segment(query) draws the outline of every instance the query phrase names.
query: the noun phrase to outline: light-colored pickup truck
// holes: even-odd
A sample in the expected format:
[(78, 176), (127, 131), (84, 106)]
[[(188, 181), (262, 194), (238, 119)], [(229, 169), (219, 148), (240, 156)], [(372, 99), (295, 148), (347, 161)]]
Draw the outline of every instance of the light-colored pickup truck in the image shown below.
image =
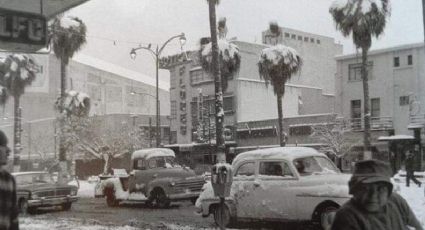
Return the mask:
[(185, 200), (190, 200), (194, 203), (198, 197), (205, 182), (204, 177), (196, 175), (192, 169), (178, 165), (175, 160), (175, 154), (172, 150), (165, 148), (153, 148), (149, 149), (138, 150), (132, 153), (131, 161), (131, 170), (128, 176), (112, 177), (101, 181), (98, 188), (105, 196), (108, 206), (116, 206), (121, 202), (144, 202), (160, 208), (165, 208), (169, 206), (172, 201)]

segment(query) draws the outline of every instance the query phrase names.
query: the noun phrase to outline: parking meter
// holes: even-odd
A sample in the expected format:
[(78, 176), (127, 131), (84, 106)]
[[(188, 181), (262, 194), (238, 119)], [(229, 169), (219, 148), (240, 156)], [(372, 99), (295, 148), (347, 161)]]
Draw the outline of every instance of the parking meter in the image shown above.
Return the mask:
[(211, 181), (214, 192), (214, 195), (218, 197), (223, 198), (230, 196), (230, 191), (233, 179), (232, 170), (232, 169), (231, 165), (224, 163), (218, 163), (212, 167), (211, 177)]

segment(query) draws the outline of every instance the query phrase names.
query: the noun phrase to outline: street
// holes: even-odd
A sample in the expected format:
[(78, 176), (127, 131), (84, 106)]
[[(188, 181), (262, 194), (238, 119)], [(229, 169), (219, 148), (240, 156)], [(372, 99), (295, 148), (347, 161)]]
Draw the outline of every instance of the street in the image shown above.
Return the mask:
[[(152, 230), (163, 229), (173, 229), (177, 230), (184, 229), (188, 230), (193, 229), (217, 229), (212, 216), (204, 218), (195, 214), (195, 206), (188, 201), (173, 203), (171, 207), (166, 209), (157, 209), (149, 207), (143, 204), (125, 204), (110, 209), (103, 198), (91, 198), (83, 197), (78, 202), (74, 203), (70, 211), (63, 211), (56, 209), (46, 209), (40, 210), (34, 215), (25, 216), (20, 218), (21, 229), (28, 230), (57, 229), (68, 230), (85, 229), (89, 230), (94, 229), (98, 230), (109, 229), (129, 230), (138, 229), (148, 229)], [(231, 229), (297, 229), (312, 229), (307, 226), (300, 226), (286, 225), (286, 228), (281, 224), (271, 223), (267, 224), (259, 223), (243, 223)]]

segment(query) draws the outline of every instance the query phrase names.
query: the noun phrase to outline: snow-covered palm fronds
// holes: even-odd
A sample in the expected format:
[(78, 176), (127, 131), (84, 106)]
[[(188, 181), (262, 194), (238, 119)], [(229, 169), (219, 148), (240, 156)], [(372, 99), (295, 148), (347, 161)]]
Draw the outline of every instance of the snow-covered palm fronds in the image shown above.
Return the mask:
[[(240, 60), (241, 60), (238, 47), (234, 44), (229, 42), (225, 39), (218, 39), (219, 57), (219, 63), (222, 79), (223, 92), (227, 89), (227, 80), (239, 71), (240, 65)], [(212, 73), (213, 69), (212, 64), (212, 52), (211, 41), (207, 44), (203, 45), (200, 52), (201, 56), (201, 63), (204, 70), (209, 73)]]
[(87, 116), (90, 110), (90, 99), (88, 95), (84, 93), (71, 90), (73, 91), (67, 91), (65, 97), (61, 98), (58, 98), (55, 104), (57, 110), (62, 112), (66, 115)]
[(6, 102), (8, 96), (20, 96), (24, 93), (25, 87), (30, 85), (34, 80), (38, 71), (35, 61), (26, 55), (18, 54), (10, 54), (2, 61), (0, 71), (0, 85), (2, 86), (1, 91), (1, 97), (0, 101)]
[(371, 45), (371, 37), (373, 36), (377, 37), (382, 34), (386, 23), (386, 19), (389, 14), (390, 9), (388, 0), (335, 0), (329, 10), (336, 24), (337, 29), (341, 31), (344, 36), (348, 36), (352, 33), (354, 43), (358, 48), (363, 46), (370, 47)]
[(66, 16), (55, 19), (52, 26), (52, 37), (53, 49), (56, 56), (62, 59), (67, 65), (70, 58), (86, 43), (86, 27), (84, 23), (79, 18), (70, 16)]
[(298, 72), (301, 68), (302, 64), (302, 60), (300, 56), (297, 51), (292, 48), (279, 44), (278, 45), (271, 47), (263, 49), (260, 55), (258, 66), (260, 77), (265, 80), (266, 84), (271, 83), (273, 87), (275, 94), (282, 96), (284, 92), (284, 86), (286, 82), (290, 79), (292, 75)]

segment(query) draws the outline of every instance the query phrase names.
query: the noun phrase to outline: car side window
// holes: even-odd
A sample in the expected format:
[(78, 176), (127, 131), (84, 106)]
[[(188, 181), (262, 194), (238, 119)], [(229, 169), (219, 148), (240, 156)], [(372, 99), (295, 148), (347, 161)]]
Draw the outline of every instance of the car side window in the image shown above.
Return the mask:
[(286, 162), (278, 161), (266, 161), (264, 162), (260, 162), (259, 174), (262, 175), (273, 176), (292, 177), (293, 177), (293, 175), (287, 163)]
[(235, 176), (251, 176), (255, 174), (255, 163), (253, 162), (247, 162), (243, 164), (236, 170)]
[(156, 168), (157, 166), (157, 159), (156, 158), (152, 158), (148, 160), (148, 167), (151, 168)]
[(144, 167), (144, 163), (143, 159), (137, 159), (139, 160), (135, 160), (134, 163), (134, 169), (143, 169)]

